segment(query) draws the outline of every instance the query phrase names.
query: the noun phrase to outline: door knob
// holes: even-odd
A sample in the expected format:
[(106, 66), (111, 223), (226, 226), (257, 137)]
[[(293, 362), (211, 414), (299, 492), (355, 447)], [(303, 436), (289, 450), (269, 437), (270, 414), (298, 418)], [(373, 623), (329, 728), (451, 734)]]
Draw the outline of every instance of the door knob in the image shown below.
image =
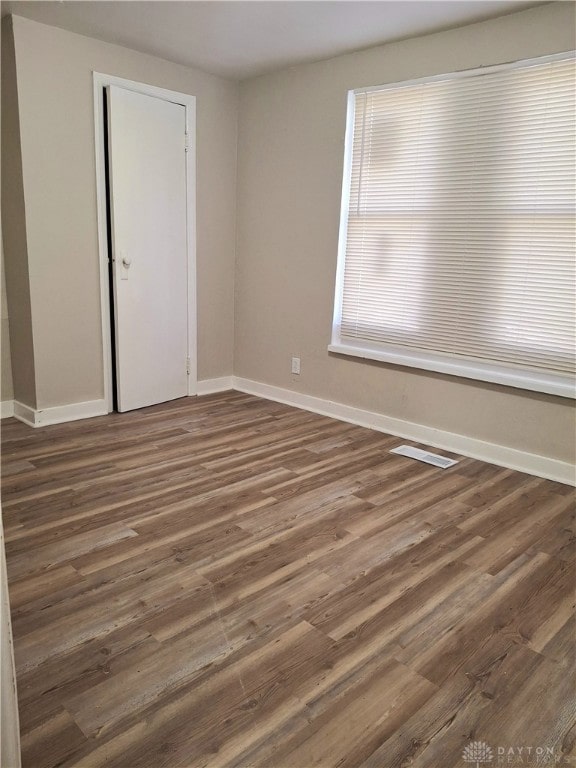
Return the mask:
[(129, 268), (132, 262), (131, 258), (127, 256), (123, 256), (122, 259), (122, 264), (125, 268)]

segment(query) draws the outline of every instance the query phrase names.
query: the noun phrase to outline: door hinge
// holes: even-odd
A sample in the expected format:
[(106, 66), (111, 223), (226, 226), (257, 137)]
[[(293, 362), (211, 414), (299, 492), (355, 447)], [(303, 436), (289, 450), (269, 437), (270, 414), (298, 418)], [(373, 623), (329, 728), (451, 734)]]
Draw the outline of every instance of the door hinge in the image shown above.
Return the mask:
[(187, 375), (190, 375), (191, 371), (191, 362), (189, 356), (186, 360), (186, 371)]
[(185, 132), (185, 151), (188, 152), (189, 148), (189, 136), (188, 132)]

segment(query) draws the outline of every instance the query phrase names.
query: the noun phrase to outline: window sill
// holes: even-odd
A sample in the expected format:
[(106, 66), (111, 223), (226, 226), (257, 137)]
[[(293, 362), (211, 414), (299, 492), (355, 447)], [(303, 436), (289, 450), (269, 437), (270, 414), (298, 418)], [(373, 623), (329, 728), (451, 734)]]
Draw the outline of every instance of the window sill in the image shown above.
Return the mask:
[(576, 399), (576, 383), (572, 377), (536, 371), (526, 371), (504, 365), (451, 359), (432, 353), (422, 353), (396, 347), (383, 347), (379, 345), (350, 345), (339, 341), (328, 346), (328, 351), (336, 354), (383, 362), (446, 374), (458, 377), (493, 383), (525, 390), (545, 393), (571, 399)]

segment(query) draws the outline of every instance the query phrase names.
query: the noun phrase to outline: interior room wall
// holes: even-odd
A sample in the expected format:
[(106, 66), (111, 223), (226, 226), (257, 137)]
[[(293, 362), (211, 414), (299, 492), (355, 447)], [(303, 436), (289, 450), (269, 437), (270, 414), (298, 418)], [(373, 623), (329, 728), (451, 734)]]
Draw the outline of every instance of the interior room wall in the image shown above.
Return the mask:
[[(309, 65), (298, 66), (242, 83), (239, 126), (238, 210), (235, 347), (235, 372), (237, 376), (508, 447), (564, 461), (574, 461), (574, 401), (433, 373), (329, 354), (337, 252), (347, 95), (347, 90), (556, 53), (575, 48), (575, 5), (559, 2), (462, 28), (387, 45)], [(301, 357), (301, 375), (291, 375), (291, 356)]]
[[(36, 404), (35, 372), (26, 229), (22, 171), (17, 83), (14, 44), (11, 18), (6, 18), (2, 23), (1, 76), (1, 144), (2, 164), (1, 187), (2, 237), (3, 263), (5, 267), (6, 286), (12, 298), (10, 305), (10, 322), (5, 321), (4, 314), (8, 305), (3, 300), (2, 343), (2, 400), (7, 400), (11, 388), (16, 399), (34, 408)], [(17, 350), (16, 360), (11, 360), (10, 350)], [(10, 333), (10, 342), (6, 342), (6, 330)]]
[[(233, 352), (236, 171), (238, 85), (230, 81), (130, 50), (15, 16), (13, 22), (28, 260), (30, 283), (37, 409), (101, 399), (104, 395), (96, 202), (92, 70), (194, 95), (197, 100), (197, 223), (198, 379), (226, 376), (232, 374)], [(22, 351), (12, 345), (14, 368)], [(8, 295), (13, 296), (8, 274)]]
[(1, 252), (1, 303), (0, 308), (1, 329), (0, 346), (1, 353), (0, 364), (0, 400), (4, 402), (12, 400), (14, 396), (11, 359), (9, 329), (9, 320), (6, 289), (4, 258), (3, 246)]

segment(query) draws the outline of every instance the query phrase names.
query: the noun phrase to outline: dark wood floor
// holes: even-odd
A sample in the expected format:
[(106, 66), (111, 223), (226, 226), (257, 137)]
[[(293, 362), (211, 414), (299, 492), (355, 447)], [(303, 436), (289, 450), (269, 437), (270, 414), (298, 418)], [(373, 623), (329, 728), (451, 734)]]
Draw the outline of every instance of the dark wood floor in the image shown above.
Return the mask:
[(13, 420), (3, 422), (3, 502), (18, 679), (24, 767), (218, 766), (378, 768), (465, 766), (462, 750), (473, 740), (487, 743), (499, 763), (498, 748), (540, 747), (554, 753), (555, 764), (574, 761), (574, 489), (468, 459), (445, 471), (388, 452), (402, 440), (236, 392), (184, 400), (135, 412), (34, 430)]

